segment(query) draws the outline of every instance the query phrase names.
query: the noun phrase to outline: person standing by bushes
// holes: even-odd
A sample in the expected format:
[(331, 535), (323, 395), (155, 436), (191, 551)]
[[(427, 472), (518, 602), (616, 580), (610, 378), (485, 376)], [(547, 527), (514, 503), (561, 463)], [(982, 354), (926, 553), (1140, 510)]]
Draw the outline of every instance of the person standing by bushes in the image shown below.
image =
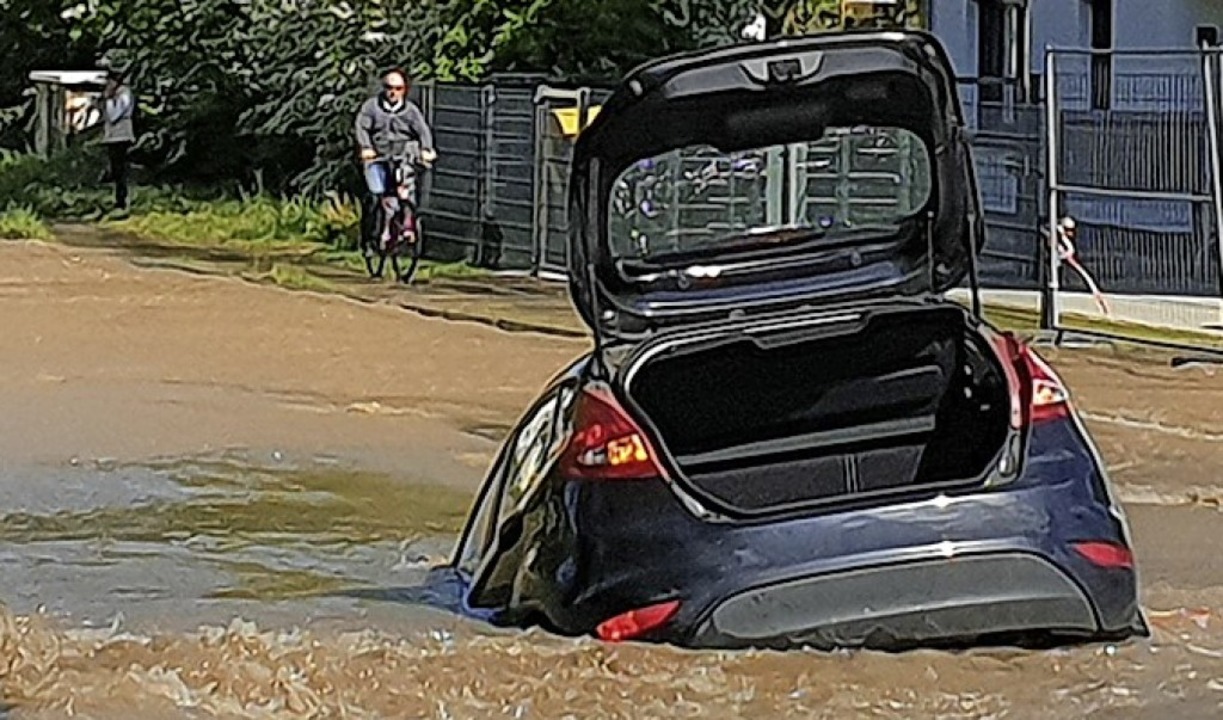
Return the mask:
[(113, 67), (107, 71), (107, 81), (102, 95), (103, 103), (103, 142), (109, 151), (109, 176), (115, 187), (115, 210), (121, 213), (128, 211), (129, 152), (135, 141), (134, 116), (136, 102), (133, 93), (126, 83), (125, 70)]

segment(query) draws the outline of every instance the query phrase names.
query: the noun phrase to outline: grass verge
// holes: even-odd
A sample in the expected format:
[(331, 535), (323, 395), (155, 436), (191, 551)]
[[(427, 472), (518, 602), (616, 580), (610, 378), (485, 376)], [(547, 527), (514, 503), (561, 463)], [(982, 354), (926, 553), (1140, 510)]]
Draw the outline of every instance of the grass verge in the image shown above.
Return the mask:
[[(1223, 335), (1174, 328), (1160, 327), (1140, 323), (1103, 319), (1072, 313), (1065, 313), (1062, 318), (1062, 325), (1067, 334), (1081, 333), (1088, 336), (1099, 336), (1115, 342), (1152, 346), (1181, 346), (1209, 351), (1223, 351)], [(999, 328), (1030, 336), (1039, 331), (1039, 315), (1034, 311), (1006, 306), (986, 305), (983, 310), (986, 319)]]
[(352, 205), (336, 199), (313, 203), (298, 199), (282, 201), (266, 197), (198, 203), (184, 210), (138, 210), (128, 219), (105, 221), (109, 227), (142, 239), (171, 245), (219, 249), (243, 254), (306, 255), (332, 250), (349, 250), (356, 246), (359, 217)]
[[(367, 273), (358, 250), (359, 212), (351, 203), (336, 199), (313, 203), (298, 199), (283, 201), (266, 198), (199, 203), (187, 211), (137, 211), (128, 219), (103, 221), (108, 228), (154, 244), (176, 249), (192, 249), (242, 255), (255, 259), (272, 259), (280, 270), (272, 270), (276, 284), (286, 287), (321, 290), (323, 285), (335, 290), (334, 284), (313, 276), (308, 269), (312, 264), (337, 267), (357, 275)], [(436, 262), (423, 260), (416, 271), (417, 282), (486, 276), (488, 272), (463, 262)], [(268, 272), (258, 276), (268, 280)], [(290, 263), (302, 266), (292, 270)]]
[(259, 273), (251, 272), (244, 272), (239, 275), (247, 280), (271, 284), (285, 289), (298, 290), (326, 293), (335, 292), (339, 289), (336, 284), (312, 274), (308, 268), (290, 264), (274, 263), (269, 271)]
[[(100, 147), (90, 145), (71, 148), (47, 158), (0, 150), (0, 208), (18, 208), (5, 213), (0, 237), (51, 239), (52, 234), (43, 220), (98, 222), (118, 244), (130, 239), (136, 255), (145, 249), (154, 254), (192, 256), (198, 261), (250, 259), (262, 277), (271, 263), (336, 266), (359, 276), (366, 273), (361, 259), (355, 252), (359, 236), (360, 212), (354, 201), (336, 196), (317, 201), (302, 198), (282, 199), (265, 196), (240, 196), (216, 187), (152, 187), (144, 185), (133, 188), (130, 216), (120, 219), (105, 213), (113, 202), (111, 189), (99, 179), (106, 160)], [(462, 263), (422, 263), (416, 276), (420, 281), (477, 276), (485, 273)], [(274, 279), (289, 286), (300, 285), (309, 273), (283, 270)]]
[(12, 207), (0, 212), (0, 239), (15, 240), (48, 240), (52, 239), (52, 234), (47, 226), (42, 220), (30, 207)]
[(1062, 318), (1063, 328), (1069, 333), (1080, 332), (1086, 334), (1103, 334), (1114, 338), (1143, 343), (1175, 345), (1223, 351), (1223, 334), (1215, 334), (1176, 328), (1160, 327), (1139, 323), (1111, 320), (1100, 320), (1089, 316), (1067, 313)]

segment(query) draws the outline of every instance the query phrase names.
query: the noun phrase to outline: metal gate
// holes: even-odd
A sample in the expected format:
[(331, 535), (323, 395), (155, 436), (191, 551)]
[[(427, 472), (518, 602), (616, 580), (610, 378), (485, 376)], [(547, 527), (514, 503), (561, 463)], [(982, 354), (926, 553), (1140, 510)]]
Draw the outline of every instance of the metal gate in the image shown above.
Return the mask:
[(993, 96), (979, 92), (983, 88), (991, 88), (997, 83), (972, 79), (960, 80), (960, 93), (966, 120), (971, 132), (972, 153), (982, 200), (986, 232), (985, 246), (979, 259), (979, 275), (983, 286), (995, 289), (1035, 290), (1040, 287), (1042, 268), (1040, 264), (1040, 231), (1044, 193), (1043, 106), (1018, 101), (1015, 83), (1004, 83)]
[(483, 123), (488, 94), (485, 88), (447, 83), (436, 83), (422, 87), (422, 105), (434, 133), (434, 141), (439, 154), (439, 161), (429, 173), (429, 187), (426, 219), (428, 236), (427, 251), (432, 259), (451, 260), (471, 257), (473, 245), (481, 233), (481, 210), (484, 202), (485, 138)]
[(534, 86), (509, 79), (482, 86), (447, 83), (422, 84), (419, 100), (432, 127), (440, 160), (426, 176), (428, 188), (427, 216), (429, 223), (428, 255), (437, 260), (466, 259), (481, 267), (527, 271), (534, 267), (536, 117), (534, 103)]
[[(1055, 330), (1147, 339), (1153, 334), (1142, 326), (1169, 326), (1198, 334), (1183, 341), (1193, 345), (1223, 343), (1219, 329), (1223, 308), (1220, 298), (1220, 243), (1219, 106), (1219, 51), (1110, 51), (1051, 49), (1046, 59), (1048, 203), (1046, 260), (1050, 319)], [(1075, 220), (1074, 236), (1062, 232), (1058, 220), (1067, 215)]]
[(534, 101), (534, 84), (512, 83), (502, 81), (485, 87), (484, 117), (482, 124), (484, 132), (484, 167), (485, 189), (481, 211), (483, 223), (479, 265), (506, 270), (528, 270), (534, 267), (535, 259), (534, 245), (536, 124)]
[(590, 89), (567, 90), (540, 86), (534, 96), (536, 123), (534, 218), (534, 265), (539, 275), (562, 275), (568, 271), (568, 247), (570, 227), (568, 193), (573, 141), (592, 118), (595, 93)]

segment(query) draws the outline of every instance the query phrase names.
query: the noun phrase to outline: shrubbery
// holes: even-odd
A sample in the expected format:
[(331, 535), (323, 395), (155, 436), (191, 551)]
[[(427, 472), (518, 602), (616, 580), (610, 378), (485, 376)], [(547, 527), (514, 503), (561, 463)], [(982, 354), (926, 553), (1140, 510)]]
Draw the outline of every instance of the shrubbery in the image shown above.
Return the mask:
[(301, 248), (308, 251), (324, 246), (339, 250), (352, 250), (357, 248), (359, 213), (352, 203), (333, 198), (317, 201), (302, 199), (277, 200), (265, 197), (256, 197), (243, 200), (228, 200), (194, 204), (183, 211), (152, 210), (135, 214), (129, 219), (121, 221), (116, 225), (137, 235), (188, 245), (231, 245), (237, 248)]
[[(38, 47), (37, 62), (54, 68), (58, 56), (79, 65), (84, 55), (128, 65), (141, 102), (139, 150), (156, 183), (236, 181), (248, 190), (321, 196), (328, 191), (349, 191), (358, 180), (353, 169), (352, 118), (361, 100), (375, 88), (379, 69), (404, 64), (423, 78), (475, 82), (498, 70), (542, 72), (563, 81), (608, 80), (649, 57), (731, 39), (753, 13), (754, 1), (699, 2), (695, 0), (497, 0), (484, 1), (420, 0), (411, 2), (384, 0), (99, 0), (0, 0), (0, 47), (41, 37), (48, 47)], [(25, 59), (0, 66), (0, 123), (6, 108), (22, 102), (17, 92), (31, 66)]]
[(0, 239), (6, 240), (25, 239), (43, 240), (50, 239), (51, 233), (38, 215), (28, 207), (15, 206), (5, 209), (0, 209)]
[[(340, 250), (355, 249), (358, 239), (359, 210), (353, 201), (332, 193), (316, 200), (308, 197), (278, 198), (267, 195), (244, 196), (236, 191), (228, 192), (217, 186), (139, 186), (132, 188), (131, 218), (118, 223), (121, 228), (149, 238), (184, 244), (228, 243), (250, 247), (273, 244), (317, 244)], [(97, 219), (112, 205), (112, 188), (100, 180), (106, 164), (104, 152), (97, 145), (73, 148), (46, 159), (26, 154), (0, 152), (0, 211), (24, 228), (34, 221)]]

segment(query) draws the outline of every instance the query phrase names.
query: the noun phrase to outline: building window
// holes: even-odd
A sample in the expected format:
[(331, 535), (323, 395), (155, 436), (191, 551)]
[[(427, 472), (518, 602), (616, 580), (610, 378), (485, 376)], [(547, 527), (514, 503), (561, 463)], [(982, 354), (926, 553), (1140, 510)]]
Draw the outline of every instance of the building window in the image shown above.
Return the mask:
[(1113, 47), (1114, 25), (1114, 0), (1090, 0), (1090, 41), (1093, 50), (1111, 52), (1092, 55), (1091, 90), (1092, 108), (1099, 110), (1111, 108), (1112, 89), (1113, 61), (1111, 51)]
[(1006, 17), (1006, 7), (1001, 0), (982, 0), (976, 4), (978, 9), (977, 72), (980, 85), (979, 94), (981, 102), (999, 103), (1003, 102), (1003, 89), (1002, 82), (1006, 75), (1007, 58)]
[(1029, 100), (1028, 76), (1030, 61), (1028, 29), (1028, 0), (976, 0), (977, 14), (977, 62), (981, 101), (998, 103), (1007, 98), (1022, 102)]

